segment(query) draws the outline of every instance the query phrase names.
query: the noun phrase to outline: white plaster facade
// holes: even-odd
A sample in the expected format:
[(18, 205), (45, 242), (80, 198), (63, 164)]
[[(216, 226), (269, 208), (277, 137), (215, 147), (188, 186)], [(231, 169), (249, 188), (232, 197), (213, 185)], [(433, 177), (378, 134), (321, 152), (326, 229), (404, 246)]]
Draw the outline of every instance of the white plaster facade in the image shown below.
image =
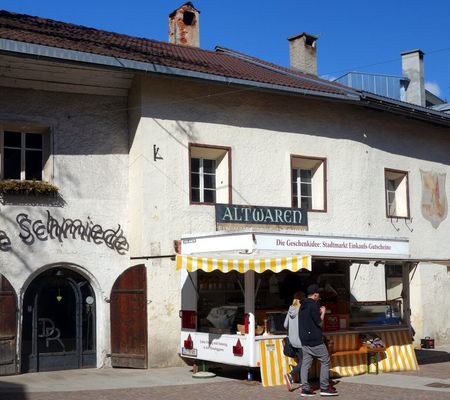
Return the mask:
[[(291, 207), (290, 170), (290, 155), (322, 157), (327, 159), (327, 212), (309, 212), (309, 232), (320, 234), (408, 237), (412, 259), (450, 259), (449, 240), (450, 222), (446, 218), (436, 230), (421, 214), (421, 184), (420, 169), (449, 174), (449, 154), (450, 142), (448, 128), (354, 105), (305, 97), (272, 93), (178, 78), (146, 75), (135, 77), (128, 97), (103, 96), (20, 89), (3, 88), (0, 100), (0, 122), (19, 121), (49, 126), (52, 137), (52, 180), (59, 188), (64, 202), (58, 205), (2, 203), (1, 208), (1, 227), (11, 239), (11, 251), (0, 253), (1, 272), (12, 284), (21, 299), (30, 281), (41, 272), (55, 264), (68, 266), (86, 276), (94, 288), (97, 300), (97, 366), (108, 365), (107, 355), (110, 351), (109, 298), (112, 286), (120, 273), (135, 263), (130, 257), (165, 256), (174, 254), (173, 241), (184, 235), (216, 231), (214, 206), (189, 204), (189, 143), (231, 147), (232, 204)], [(170, 258), (156, 258), (145, 262), (147, 275), (149, 367), (174, 365), (181, 362), (177, 352), (179, 342), (180, 276)], [(450, 300), (446, 296), (450, 288), (450, 276), (447, 266), (419, 264), (417, 270), (411, 272), (412, 323), (417, 333), (416, 337), (433, 336), (438, 344), (450, 344)], [(18, 236), (19, 232), (15, 219), (18, 213), (27, 213), (32, 220), (45, 218), (48, 209), (55, 218), (90, 218), (107, 229), (122, 225), (131, 249), (123, 256), (106, 247), (80, 240), (38, 241), (27, 247)], [(403, 170), (409, 173), (410, 220), (391, 220), (385, 216), (384, 168)], [(356, 276), (354, 267), (350, 272), (354, 296), (363, 300), (378, 300), (385, 297), (384, 266), (365, 265)], [(436, 308), (436, 295), (441, 306)], [(155, 148), (159, 157), (154, 159)]]
[[(448, 259), (450, 255), (448, 243), (449, 219), (444, 220), (436, 230), (421, 215), (421, 184), (420, 169), (449, 174), (449, 144), (448, 129), (394, 115), (345, 104), (243, 90), (230, 93), (229, 88), (174, 79), (146, 77), (136, 81), (130, 103), (143, 112), (139, 122), (134, 122), (133, 139), (130, 146), (130, 192), (135, 206), (131, 208), (132, 254), (172, 254), (174, 241), (182, 235), (215, 231), (214, 206), (189, 204), (189, 173), (188, 143), (195, 143), (231, 147), (232, 167), (232, 204), (290, 207), (290, 154), (323, 157), (327, 159), (327, 212), (309, 213), (309, 232), (320, 233), (408, 237), (412, 259)], [(450, 317), (450, 305), (445, 295), (450, 288), (447, 266), (419, 264), (417, 271), (411, 273), (412, 323), (418, 339), (426, 335), (434, 337), (439, 345), (448, 343), (449, 334), (446, 322)], [(149, 343), (164, 336), (166, 343), (178, 341), (178, 323), (176, 313), (179, 307), (178, 277), (170, 260), (147, 263), (152, 272), (149, 281)], [(406, 171), (409, 175), (410, 219), (397, 221), (386, 217), (384, 185), (384, 167)], [(367, 265), (362, 267), (355, 281), (354, 295), (361, 300), (385, 299), (384, 266)], [(175, 362), (177, 355), (160, 349), (149, 356), (151, 364), (158, 365)], [(160, 150), (161, 160), (154, 161), (149, 157), (155, 144)], [(437, 293), (444, 307), (431, 307)], [(350, 277), (355, 278), (355, 268)]]
[[(14, 122), (49, 127), (52, 145), (51, 157), (51, 180), (59, 189), (60, 199), (4, 198), (0, 206), (0, 229), (7, 234), (11, 242), (11, 250), (0, 252), (0, 271), (10, 282), (18, 295), (19, 309), (18, 338), (18, 355), (20, 355), (21, 324), (23, 313), (21, 305), (25, 291), (33, 279), (46, 270), (56, 266), (75, 270), (86, 278), (94, 289), (96, 299), (97, 353), (97, 367), (109, 362), (105, 355), (110, 352), (109, 299), (112, 286), (119, 275), (131, 265), (128, 254), (122, 255), (102, 244), (95, 244), (79, 238), (74, 240), (69, 237), (61, 242), (57, 239), (39, 240), (35, 237), (34, 243), (26, 245), (19, 235), (27, 235), (26, 231), (20, 227), (16, 220), (17, 214), (26, 214), (32, 222), (25, 225), (31, 230), (31, 224), (38, 220), (46, 222), (48, 212), (61, 223), (62, 218), (79, 219), (84, 223), (89, 220), (105, 229), (117, 229), (119, 223), (126, 234), (129, 230), (128, 217), (128, 131), (126, 115), (126, 98), (27, 90), (2, 87), (0, 99), (0, 121), (4, 125)], [(122, 110), (111, 113), (104, 110)]]

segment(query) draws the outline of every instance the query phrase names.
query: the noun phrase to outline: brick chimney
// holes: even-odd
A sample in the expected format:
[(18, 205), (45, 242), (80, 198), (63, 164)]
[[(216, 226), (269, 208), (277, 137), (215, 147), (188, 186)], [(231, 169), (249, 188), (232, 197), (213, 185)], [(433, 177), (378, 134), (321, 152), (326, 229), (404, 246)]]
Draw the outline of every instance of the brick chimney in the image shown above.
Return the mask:
[(199, 39), (199, 15), (200, 13), (191, 2), (187, 2), (172, 12), (169, 16), (169, 43), (198, 47), (200, 46)]
[(318, 37), (304, 32), (288, 38), (290, 50), (290, 65), (291, 69), (300, 71), (311, 74), (317, 75), (317, 41)]
[(404, 101), (426, 107), (425, 83), (424, 76), (424, 69), (423, 58), (424, 54), (421, 50), (417, 49), (407, 52), (401, 53), (402, 61), (402, 74), (409, 79), (409, 83), (406, 88), (405, 92)]

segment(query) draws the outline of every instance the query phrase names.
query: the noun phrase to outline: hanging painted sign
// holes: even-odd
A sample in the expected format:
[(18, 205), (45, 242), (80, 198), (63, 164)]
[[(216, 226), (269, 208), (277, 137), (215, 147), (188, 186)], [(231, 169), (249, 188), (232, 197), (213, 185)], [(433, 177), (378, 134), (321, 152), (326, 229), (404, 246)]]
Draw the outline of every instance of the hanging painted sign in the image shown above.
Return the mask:
[(421, 206), (422, 214), (432, 225), (436, 229), (439, 227), (440, 223), (446, 219), (448, 208), (445, 184), (446, 180), (446, 173), (439, 173), (432, 171), (424, 171), (420, 170), (422, 181), (422, 197)]

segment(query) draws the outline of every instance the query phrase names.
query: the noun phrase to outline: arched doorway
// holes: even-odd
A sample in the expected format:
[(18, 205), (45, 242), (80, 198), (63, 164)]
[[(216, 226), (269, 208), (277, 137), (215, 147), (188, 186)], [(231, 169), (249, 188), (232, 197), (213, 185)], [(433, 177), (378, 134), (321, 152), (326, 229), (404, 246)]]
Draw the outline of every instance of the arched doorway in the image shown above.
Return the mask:
[(64, 268), (53, 268), (44, 272), (34, 279), (26, 291), (23, 304), (22, 341), (22, 353), (21, 368), (22, 372), (33, 372), (96, 367), (96, 333), (95, 320), (96, 304), (94, 292), (88, 281), (81, 275), (71, 270)]

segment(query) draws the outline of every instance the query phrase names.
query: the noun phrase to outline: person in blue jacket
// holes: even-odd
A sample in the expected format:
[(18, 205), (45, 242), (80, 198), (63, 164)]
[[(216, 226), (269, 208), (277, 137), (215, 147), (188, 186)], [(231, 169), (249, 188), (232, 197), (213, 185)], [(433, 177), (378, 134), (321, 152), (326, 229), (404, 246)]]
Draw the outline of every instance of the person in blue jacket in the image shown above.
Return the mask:
[(299, 327), (298, 321), (298, 317), (301, 301), (304, 299), (305, 295), (303, 292), (299, 291), (294, 294), (294, 296), (292, 304), (289, 308), (284, 322), (284, 328), (288, 330), (288, 337), (291, 344), (295, 351), (296, 355), (295, 357), (297, 364), (289, 373), (284, 374), (284, 379), (286, 384), (289, 391), (292, 391), (292, 385), (295, 379), (296, 374), (300, 374), (302, 355), (302, 344), (300, 340), (298, 327)]
[(299, 332), (302, 345), (302, 352), (301, 379), (302, 389), (301, 396), (304, 397), (316, 395), (308, 383), (308, 373), (314, 358), (316, 358), (321, 362), (320, 375), (320, 396), (338, 396), (337, 392), (329, 383), (330, 358), (323, 339), (322, 330), (322, 325), (326, 309), (327, 308), (319, 306), (320, 294), (321, 290), (317, 284), (312, 284), (307, 287), (306, 294), (307, 298), (302, 301), (298, 320), (299, 322)]

